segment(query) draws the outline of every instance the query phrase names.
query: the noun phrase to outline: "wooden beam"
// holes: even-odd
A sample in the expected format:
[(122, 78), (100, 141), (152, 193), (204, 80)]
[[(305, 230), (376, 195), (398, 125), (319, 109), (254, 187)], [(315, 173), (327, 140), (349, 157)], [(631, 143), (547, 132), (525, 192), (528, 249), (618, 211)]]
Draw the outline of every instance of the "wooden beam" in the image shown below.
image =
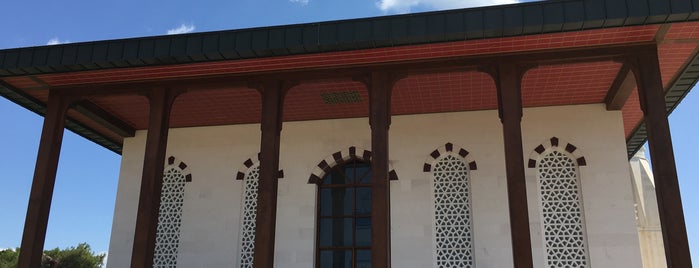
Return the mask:
[(389, 156), (389, 138), (388, 133), (391, 122), (390, 109), (392, 88), (396, 80), (394, 76), (388, 73), (373, 72), (364, 81), (369, 93), (369, 121), (371, 129), (371, 146), (372, 154), (371, 158), (372, 178), (372, 205), (371, 220), (372, 242), (371, 247), (372, 267), (391, 267), (391, 248), (390, 189), (389, 168), (388, 164)]
[(135, 128), (118, 118), (91, 102), (87, 100), (82, 100), (74, 105), (73, 109), (105, 127), (111, 131), (123, 137), (131, 137), (135, 136)]
[(497, 91), (499, 116), (503, 125), (503, 132), (505, 155), (505, 164), (507, 180), (507, 187), (513, 260), (515, 268), (532, 268), (533, 265), (528, 210), (528, 206), (524, 168), (524, 158), (521, 133), (522, 104), (521, 93), (521, 81), (525, 71), (523, 67), (510, 63), (502, 63), (492, 67), (489, 71), (496, 84)]
[(619, 71), (608, 92), (605, 98), (606, 110), (621, 110), (625, 104), (627, 100), (633, 91), (636, 87), (636, 81), (632, 71), (630, 70), (630, 66), (627, 64), (623, 64)]
[(366, 74), (367, 70), (380, 71), (387, 71), (412, 75), (459, 71), (466, 69), (473, 69), (479, 66), (505, 61), (522, 65), (550, 65), (572, 63), (605, 61), (614, 60), (628, 56), (634, 51), (644, 49), (650, 46), (655, 46), (655, 42), (641, 42), (632, 44), (595, 46), (595, 47), (552, 49), (497, 54), (471, 55), (388, 62), (334, 66), (322, 66), (297, 69), (272, 70), (230, 74), (162, 79), (155, 79), (136, 81), (126, 81), (106, 83), (94, 83), (75, 85), (56, 86), (51, 89), (62, 91), (64, 95), (91, 96), (100, 96), (146, 94), (149, 89), (159, 87), (179, 87), (188, 91), (197, 90), (210, 90), (230, 88), (245, 88), (250, 80), (292, 80), (303, 82), (332, 79), (349, 79), (361, 75)]
[(261, 93), (262, 101), (261, 138), (259, 183), (258, 189), (257, 210), (255, 237), (255, 248), (253, 258), (253, 268), (269, 268), (274, 267), (274, 257), (278, 186), (280, 136), (282, 128), (282, 118), (284, 94), (294, 85), (278, 81), (267, 81), (251, 85)]
[(148, 95), (154, 88), (177, 88), (183, 92), (198, 90), (211, 90), (241, 88), (247, 88), (252, 76), (244, 75), (215, 75), (213, 76), (181, 77), (170, 79), (153, 79), (137, 81), (127, 81), (104, 83), (92, 83), (75, 85), (57, 86), (51, 87), (52, 90), (56, 90), (67, 96), (97, 97), (104, 96), (137, 95)]
[(638, 54), (630, 60), (637, 81), (641, 107), (644, 113), (644, 120), (648, 135), (648, 142), (655, 181), (657, 199), (667, 266), (669, 268), (692, 267), (678, 180), (665, 102), (663, 86), (657, 52), (657, 48), (653, 48), (637, 52)]
[[(44, 116), (46, 112), (46, 103), (31, 96), (25, 91), (18, 89), (13, 86), (2, 81), (0, 81), (0, 95), (21, 106), (39, 115)], [(106, 135), (86, 126), (80, 122), (68, 116), (64, 127), (84, 137), (116, 153), (121, 154), (121, 141), (114, 140)]]
[(670, 30), (672, 25), (670, 24), (661, 24), (658, 29), (654, 37), (655, 42), (659, 44), (664, 42), (667, 34)]
[(41, 263), (47, 227), (55, 182), (56, 174), (63, 136), (67, 110), (71, 101), (50, 91), (39, 147), (24, 227), (18, 263), (18, 268), (30, 268), (41, 267)]
[(158, 88), (151, 91), (149, 95), (150, 109), (148, 132), (147, 134), (139, 200), (131, 260), (131, 268), (148, 268), (153, 267), (153, 262), (161, 194), (162, 185), (170, 115), (172, 105), (176, 97), (180, 92), (165, 88)]

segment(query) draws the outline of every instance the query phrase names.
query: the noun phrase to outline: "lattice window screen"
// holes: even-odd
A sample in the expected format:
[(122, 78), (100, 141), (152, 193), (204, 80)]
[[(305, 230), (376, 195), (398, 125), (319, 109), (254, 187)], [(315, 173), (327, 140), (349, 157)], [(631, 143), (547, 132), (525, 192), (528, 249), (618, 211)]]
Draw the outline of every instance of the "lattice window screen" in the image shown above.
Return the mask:
[(242, 220), (240, 232), (240, 268), (253, 268), (253, 262), (254, 246), (257, 209), (257, 203), (259, 175), (259, 167), (253, 167), (244, 178), (244, 195), (242, 209)]
[(159, 210), (158, 222), (154, 255), (154, 262), (153, 267), (176, 267), (180, 238), (180, 229), (182, 221), (182, 211), (184, 200), (184, 196), (186, 177), (180, 169), (172, 167), (165, 170), (164, 175), (163, 184), (161, 190), (161, 204)]
[(433, 170), (434, 180), (435, 229), (436, 267), (440, 268), (457, 267), (461, 268), (473, 267), (474, 260), (473, 253), (471, 206), (469, 172), (467, 164), (461, 159), (448, 154), (436, 163)]
[(577, 167), (571, 158), (558, 151), (553, 151), (539, 161), (538, 166), (540, 192), (546, 253), (547, 267), (588, 267), (585, 236), (584, 219), (581, 196), (578, 179)]

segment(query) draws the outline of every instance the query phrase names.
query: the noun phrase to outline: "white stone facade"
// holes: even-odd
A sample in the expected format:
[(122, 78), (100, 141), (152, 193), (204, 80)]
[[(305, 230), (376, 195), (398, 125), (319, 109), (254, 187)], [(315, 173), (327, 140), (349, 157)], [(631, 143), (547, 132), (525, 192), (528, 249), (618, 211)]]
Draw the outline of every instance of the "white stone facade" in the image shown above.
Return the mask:
[[(449, 143), (469, 151), (468, 159), (477, 162), (477, 169), (469, 171), (474, 268), (512, 267), (511, 249), (502, 127), (496, 110), (397, 116), (392, 117), (389, 146), (390, 168), (396, 171), (399, 180), (391, 182), (392, 267), (435, 267), (433, 178), (431, 172), (423, 172), (423, 165), (433, 159), (429, 154)], [(603, 104), (524, 109), (522, 124), (524, 159), (539, 145), (554, 137), (577, 146), (576, 155), (584, 156), (587, 165), (578, 167), (585, 221), (588, 267), (642, 267), (622, 121), (621, 111), (606, 111)], [(177, 267), (240, 267), (240, 229), (244, 181), (236, 180), (236, 173), (247, 159), (256, 160), (260, 145), (260, 124), (170, 129), (167, 154), (185, 163), (193, 178), (186, 186)], [(317, 169), (316, 165), (334, 153), (352, 147), (371, 149), (370, 130), (367, 118), (284, 122), (281, 139), (280, 167), (284, 172), (284, 178), (280, 179), (276, 233), (275, 262), (278, 268), (314, 268), (315, 257), (316, 215), (316, 184), (308, 184), (309, 176)], [(108, 268), (128, 267), (134, 231), (146, 132), (138, 131), (136, 136), (125, 140), (109, 255)], [(535, 267), (545, 267), (546, 262), (538, 180), (536, 168), (525, 168), (531, 231)]]

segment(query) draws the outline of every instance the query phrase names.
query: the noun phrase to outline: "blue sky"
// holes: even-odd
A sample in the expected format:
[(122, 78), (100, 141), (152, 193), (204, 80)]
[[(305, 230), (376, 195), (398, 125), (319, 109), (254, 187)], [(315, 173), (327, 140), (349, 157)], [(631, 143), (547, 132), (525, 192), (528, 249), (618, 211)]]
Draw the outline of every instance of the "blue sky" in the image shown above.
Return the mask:
[[(0, 30), (0, 49), (42, 45), (53, 43), (78, 42), (165, 34), (169, 31), (180, 32), (194, 31), (199, 32), (374, 16), (472, 6), (511, 3), (509, 0), (261, 0), (213, 1), (153, 1), (133, 0), (111, 1), (77, 0), (49, 1), (25, 0), (3, 2), (3, 26)], [(81, 242), (89, 242), (96, 251), (107, 251), (115, 199), (120, 156), (66, 130), (63, 144), (45, 248), (73, 246)], [(0, 97), (0, 125), (6, 129), (0, 132), (0, 184), (0, 248), (19, 247), (43, 118), (32, 113)], [(694, 259), (699, 262), (699, 196), (691, 194), (699, 189), (699, 174), (696, 170), (696, 157), (699, 147), (695, 134), (698, 129), (696, 116), (699, 112), (699, 89), (691, 93), (670, 118), (686, 217)]]

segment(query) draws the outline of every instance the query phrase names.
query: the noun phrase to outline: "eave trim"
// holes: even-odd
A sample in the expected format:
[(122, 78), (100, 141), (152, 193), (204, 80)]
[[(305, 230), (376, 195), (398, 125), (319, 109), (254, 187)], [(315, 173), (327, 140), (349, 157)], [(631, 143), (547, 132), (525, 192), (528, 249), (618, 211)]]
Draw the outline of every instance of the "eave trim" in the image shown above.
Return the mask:
[(150, 66), (257, 58), (364, 49), (517, 36), (618, 27), (668, 23), (699, 20), (699, 6), (694, 6), (688, 1), (635, 0), (628, 4), (624, 1), (614, 0), (552, 0), (546, 1), (400, 15), (246, 29), (89, 42), (0, 50), (0, 77)]

